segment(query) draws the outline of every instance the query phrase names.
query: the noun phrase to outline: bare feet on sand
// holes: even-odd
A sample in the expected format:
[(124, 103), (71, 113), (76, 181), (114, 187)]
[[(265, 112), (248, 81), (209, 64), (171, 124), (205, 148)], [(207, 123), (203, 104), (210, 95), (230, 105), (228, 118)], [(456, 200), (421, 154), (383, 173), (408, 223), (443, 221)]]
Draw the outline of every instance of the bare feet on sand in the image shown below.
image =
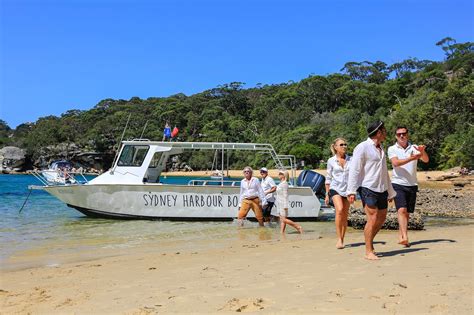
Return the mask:
[(343, 241), (339, 239), (337, 242), (336, 247), (338, 249), (343, 249), (345, 247)]
[(300, 226), (299, 226), (296, 228), (299, 233), (302, 234), (303, 234), (303, 228)]
[(406, 247), (410, 247), (411, 246), (408, 240), (406, 239), (407, 240), (403, 239), (405, 240), (401, 240), (397, 243)]
[(381, 259), (377, 256), (376, 256), (374, 252), (369, 252), (371, 253), (366, 254), (365, 259), (370, 260), (379, 260)]

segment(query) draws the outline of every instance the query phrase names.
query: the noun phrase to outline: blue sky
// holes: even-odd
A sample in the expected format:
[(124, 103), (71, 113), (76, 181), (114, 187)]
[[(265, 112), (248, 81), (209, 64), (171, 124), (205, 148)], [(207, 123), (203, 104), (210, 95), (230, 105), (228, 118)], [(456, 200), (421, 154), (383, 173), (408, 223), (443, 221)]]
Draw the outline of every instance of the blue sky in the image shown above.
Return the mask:
[(258, 83), (269, 84), (300, 80), (311, 74), (322, 75), (338, 72), (347, 61), (381, 60), (389, 64), (411, 57), (434, 60), (443, 60), (443, 51), (434, 44), (448, 35), (459, 42), (474, 41), (474, 1), (438, 0), (360, 1), (246, 0), (241, 1), (211, 0), (180, 1), (164, 0), (148, 1), (138, 0), (0, 0), (0, 118), (13, 127), (49, 115), (59, 115), (70, 109), (90, 109), (104, 98), (127, 99), (134, 97), (167, 96), (181, 92), (189, 95), (233, 81), (245, 82), (248, 88)]

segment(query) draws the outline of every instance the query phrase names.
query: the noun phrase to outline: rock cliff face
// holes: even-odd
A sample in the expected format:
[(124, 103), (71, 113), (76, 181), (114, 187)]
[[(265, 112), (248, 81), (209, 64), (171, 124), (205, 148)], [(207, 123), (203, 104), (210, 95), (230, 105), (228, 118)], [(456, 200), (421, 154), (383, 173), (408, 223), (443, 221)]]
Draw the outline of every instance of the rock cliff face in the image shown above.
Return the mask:
[(110, 167), (114, 156), (112, 153), (102, 153), (91, 151), (81, 147), (74, 143), (65, 144), (65, 142), (54, 146), (49, 146), (42, 148), (39, 155), (40, 157), (33, 162), (34, 166), (38, 168), (43, 168), (48, 166), (53, 161), (63, 159), (68, 160), (76, 167), (81, 167), (84, 169), (88, 169), (103, 170)]
[(90, 171), (94, 172), (108, 169), (113, 161), (114, 155), (111, 153), (101, 153), (87, 150), (73, 143), (67, 144), (63, 143), (56, 145), (48, 146), (41, 149), (39, 153), (39, 158), (33, 160), (27, 155), (25, 150), (17, 147), (10, 146), (0, 149), (0, 172), (7, 173), (24, 172), (35, 168), (40, 169), (46, 168), (52, 161), (64, 159), (69, 161), (77, 168), (82, 168), (85, 172)]
[(8, 146), (0, 149), (0, 172), (6, 173), (22, 171), (26, 169), (27, 167), (26, 153), (23, 149), (16, 147), (12, 146)]

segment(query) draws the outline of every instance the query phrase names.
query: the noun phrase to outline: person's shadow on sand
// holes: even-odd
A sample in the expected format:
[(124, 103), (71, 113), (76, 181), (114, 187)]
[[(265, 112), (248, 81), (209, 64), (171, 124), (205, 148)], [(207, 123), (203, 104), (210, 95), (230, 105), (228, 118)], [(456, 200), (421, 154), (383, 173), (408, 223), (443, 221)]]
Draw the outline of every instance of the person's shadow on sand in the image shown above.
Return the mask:
[(453, 243), (457, 242), (456, 240), (446, 239), (430, 239), (428, 240), (422, 240), (418, 241), (410, 242), (410, 246), (414, 246), (422, 244), (431, 243), (446, 242)]
[(430, 243), (447, 242), (452, 243), (456, 242), (455, 240), (447, 239), (430, 239), (428, 240), (423, 240), (417, 241), (410, 243), (410, 247), (398, 250), (391, 251), (385, 252), (377, 252), (377, 256), (382, 257), (389, 257), (398, 255), (402, 255), (418, 251), (430, 249), (425, 247), (421, 248), (412, 248), (412, 246), (416, 246), (417, 245)]
[[(358, 243), (346, 244), (345, 247), (348, 248), (356, 247), (365, 246), (365, 243), (363, 242)], [(380, 244), (384, 245), (387, 243), (384, 241), (374, 241), (373, 244), (375, 245)]]
[(385, 252), (377, 252), (376, 255), (380, 257), (389, 257), (399, 255), (403, 255), (409, 253), (415, 252), (423, 250), (427, 250), (429, 248), (403, 248), (405, 249), (391, 251)]

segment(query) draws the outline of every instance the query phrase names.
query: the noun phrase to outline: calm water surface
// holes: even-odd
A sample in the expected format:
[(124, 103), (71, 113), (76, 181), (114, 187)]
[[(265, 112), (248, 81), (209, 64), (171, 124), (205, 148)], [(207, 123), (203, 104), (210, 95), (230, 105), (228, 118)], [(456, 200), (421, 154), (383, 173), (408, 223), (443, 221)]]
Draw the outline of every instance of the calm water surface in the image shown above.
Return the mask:
[[(278, 241), (280, 237), (277, 228), (257, 229), (255, 223), (247, 222), (244, 229), (238, 229), (234, 222), (181, 222), (136, 220), (128, 221), (89, 218), (80, 213), (43, 191), (33, 190), (21, 214), (19, 211), (28, 194), (28, 186), (41, 184), (31, 175), (0, 175), (0, 210), (2, 217), (0, 224), (0, 269), (12, 269), (43, 265), (54, 265), (69, 261), (107, 256), (122, 254), (133, 248), (153, 248), (153, 251), (192, 250), (199, 248), (224, 246), (233, 240), (260, 241)], [(318, 238), (322, 234), (330, 235), (334, 233), (333, 222), (304, 222), (302, 225), (306, 232), (304, 239)], [(186, 177), (163, 177), (163, 183), (185, 183), (194, 178)], [(288, 239), (299, 237), (295, 234), (289, 234)]]

